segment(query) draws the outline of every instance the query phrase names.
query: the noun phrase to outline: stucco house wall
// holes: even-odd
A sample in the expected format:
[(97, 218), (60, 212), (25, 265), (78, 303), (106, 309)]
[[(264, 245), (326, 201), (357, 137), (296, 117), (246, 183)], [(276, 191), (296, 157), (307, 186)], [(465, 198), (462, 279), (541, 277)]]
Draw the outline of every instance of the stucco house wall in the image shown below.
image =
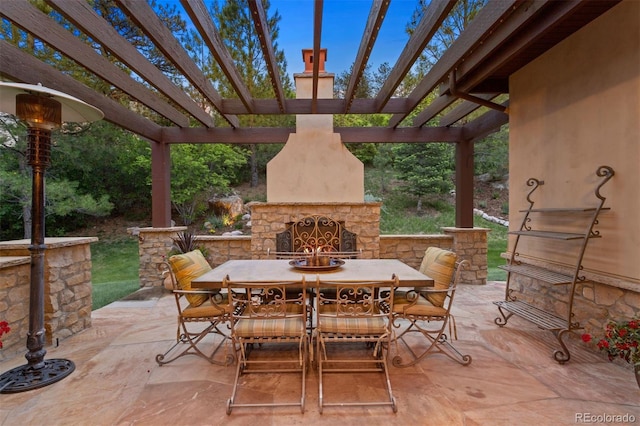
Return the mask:
[[(611, 210), (601, 214), (597, 229), (603, 237), (590, 240), (583, 262), (585, 277), (603, 285), (594, 289), (589, 284), (579, 289), (585, 303), (599, 305), (599, 310), (586, 315), (589, 319), (631, 315), (638, 312), (640, 300), (640, 107), (640, 1), (624, 1), (511, 76), (510, 81), (510, 230), (518, 229), (522, 218), (521, 209), (527, 208), (526, 195), (531, 188), (524, 183), (532, 176), (545, 182), (533, 195), (537, 207), (573, 207), (598, 205), (594, 190), (599, 178), (594, 174), (599, 166), (606, 165), (614, 169), (615, 175), (601, 190)], [(547, 240), (530, 238), (520, 241), (517, 252), (533, 263), (543, 262), (560, 268), (572, 265), (574, 256), (561, 245)], [(573, 219), (561, 218), (553, 220), (577, 224)], [(632, 302), (616, 307), (618, 299)], [(509, 252), (513, 249), (514, 239), (510, 239)], [(603, 305), (609, 312), (602, 312)]]

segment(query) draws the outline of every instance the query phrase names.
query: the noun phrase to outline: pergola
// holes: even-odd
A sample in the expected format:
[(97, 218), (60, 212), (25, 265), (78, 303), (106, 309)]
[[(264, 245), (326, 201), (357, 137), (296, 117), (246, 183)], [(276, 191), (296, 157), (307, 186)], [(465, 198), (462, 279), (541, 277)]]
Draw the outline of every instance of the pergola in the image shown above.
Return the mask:
[[(507, 101), (500, 104), (493, 101), (497, 96), (509, 93), (509, 76), (615, 5), (619, 0), (586, 1), (578, 0), (489, 0), (476, 17), (406, 98), (393, 97), (394, 92), (457, 2), (453, 0), (433, 0), (393, 67), (389, 77), (375, 97), (368, 99), (355, 98), (355, 94), (391, 0), (373, 0), (346, 93), (340, 99), (318, 99), (319, 60), (313, 63), (313, 96), (309, 99), (285, 99), (262, 1), (248, 0), (273, 88), (273, 99), (257, 99), (252, 96), (237, 67), (223, 43), (203, 0), (181, 0), (182, 6), (234, 89), (236, 97), (224, 99), (147, 3), (142, 0), (115, 0), (115, 4), (133, 21), (203, 97), (204, 102), (196, 102), (142, 55), (84, 1), (46, 0), (47, 4), (117, 60), (110, 61), (27, 0), (0, 1), (0, 15), (5, 21), (22, 29), (129, 97), (128, 107), (73, 79), (72, 75), (51, 66), (4, 40), (0, 40), (0, 77), (18, 82), (44, 85), (67, 93), (101, 109), (107, 120), (150, 141), (152, 149), (152, 167), (153, 227), (167, 227), (170, 222), (170, 145), (177, 143), (217, 143), (240, 144), (284, 143), (295, 128), (277, 127), (241, 127), (238, 115), (357, 114), (391, 114), (387, 127), (336, 127), (344, 143), (413, 143), (444, 142), (456, 144), (456, 227), (473, 228), (473, 143), (508, 123)], [(323, 42), (323, 0), (315, 0), (313, 15), (307, 18), (313, 22), (312, 56), (319, 58)], [(142, 114), (136, 105), (142, 105), (158, 114), (160, 124)], [(462, 120), (481, 106), (489, 109), (473, 120)], [(439, 95), (425, 106), (422, 101), (435, 90)], [(212, 109), (221, 117), (216, 123)], [(134, 73), (122, 71), (123, 64)]]

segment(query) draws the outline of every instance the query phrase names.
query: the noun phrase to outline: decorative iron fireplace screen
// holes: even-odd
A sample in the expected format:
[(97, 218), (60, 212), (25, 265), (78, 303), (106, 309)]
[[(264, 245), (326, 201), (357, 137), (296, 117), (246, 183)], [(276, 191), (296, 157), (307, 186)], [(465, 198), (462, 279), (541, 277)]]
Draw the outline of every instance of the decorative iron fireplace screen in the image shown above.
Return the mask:
[(289, 222), (285, 231), (276, 234), (276, 248), (277, 252), (295, 252), (314, 251), (322, 247), (324, 251), (347, 252), (356, 252), (356, 234), (349, 231), (344, 227), (344, 222), (335, 220), (325, 216), (315, 215), (311, 215), (303, 218), (296, 222)]

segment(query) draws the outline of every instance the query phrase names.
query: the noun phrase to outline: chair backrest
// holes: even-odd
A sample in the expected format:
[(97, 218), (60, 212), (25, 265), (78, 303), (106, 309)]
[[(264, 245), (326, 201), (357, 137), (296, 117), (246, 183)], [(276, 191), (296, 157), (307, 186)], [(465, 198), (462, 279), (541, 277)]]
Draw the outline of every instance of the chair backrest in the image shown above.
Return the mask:
[[(446, 289), (449, 287), (455, 272), (456, 266), (457, 256), (454, 252), (435, 247), (429, 247), (426, 251), (420, 266), (419, 271), (430, 277), (434, 280), (434, 289)], [(446, 296), (446, 293), (432, 293), (427, 295), (427, 299), (435, 306), (442, 307)]]
[(223, 287), (228, 287), (229, 303), (237, 307), (231, 318), (240, 319), (276, 319), (300, 317), (306, 318), (306, 283), (303, 275), (300, 281), (266, 282), (239, 282), (233, 281), (227, 276), (223, 282)]
[[(183, 290), (188, 291), (192, 289), (191, 284), (192, 280), (204, 274), (212, 269), (200, 251), (201, 250), (194, 250), (190, 252), (171, 256), (168, 260), (174, 290)], [(194, 294), (184, 293), (186, 298), (192, 306), (197, 307), (207, 300), (208, 296), (204, 294)]]
[(394, 275), (390, 280), (378, 281), (338, 282), (321, 279), (319, 275), (316, 281), (316, 292), (318, 300), (318, 317), (345, 319), (363, 317), (390, 317), (393, 305), (393, 297), (395, 289), (399, 284), (398, 278)]
[[(421, 294), (435, 306), (443, 308), (448, 312), (450, 312), (462, 272), (470, 266), (470, 262), (466, 259), (461, 261), (455, 262), (450, 279), (446, 286), (437, 288), (434, 285), (433, 290), (425, 289), (421, 289)], [(432, 300), (442, 301), (440, 305), (436, 305)]]

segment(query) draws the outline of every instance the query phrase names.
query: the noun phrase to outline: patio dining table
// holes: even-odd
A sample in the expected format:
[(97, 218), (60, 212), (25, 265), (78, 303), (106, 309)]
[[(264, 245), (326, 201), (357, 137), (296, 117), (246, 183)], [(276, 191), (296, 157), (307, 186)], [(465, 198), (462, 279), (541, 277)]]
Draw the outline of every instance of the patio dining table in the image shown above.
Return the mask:
[(283, 259), (271, 260), (230, 260), (222, 264), (192, 281), (191, 286), (195, 288), (217, 289), (222, 287), (223, 280), (228, 275), (232, 280), (242, 282), (269, 282), (298, 281), (303, 274), (308, 284), (314, 282), (319, 274), (322, 279), (338, 282), (363, 281), (374, 281), (389, 280), (394, 273), (399, 279), (400, 287), (427, 287), (433, 285), (433, 279), (397, 259), (344, 259), (344, 264), (331, 270), (324, 271), (314, 270), (307, 270), (292, 266), (290, 260)]

